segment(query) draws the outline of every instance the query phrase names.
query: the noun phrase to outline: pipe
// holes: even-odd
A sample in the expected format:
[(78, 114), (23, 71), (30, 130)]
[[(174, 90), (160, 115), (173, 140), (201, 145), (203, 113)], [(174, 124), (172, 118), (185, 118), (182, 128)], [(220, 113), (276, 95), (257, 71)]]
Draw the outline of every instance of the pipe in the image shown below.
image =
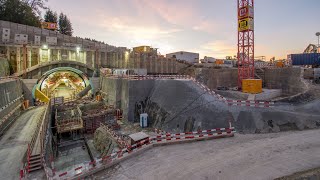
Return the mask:
[(88, 94), (88, 93), (92, 88), (90, 84), (80, 92), (77, 94), (77, 98), (81, 98)]

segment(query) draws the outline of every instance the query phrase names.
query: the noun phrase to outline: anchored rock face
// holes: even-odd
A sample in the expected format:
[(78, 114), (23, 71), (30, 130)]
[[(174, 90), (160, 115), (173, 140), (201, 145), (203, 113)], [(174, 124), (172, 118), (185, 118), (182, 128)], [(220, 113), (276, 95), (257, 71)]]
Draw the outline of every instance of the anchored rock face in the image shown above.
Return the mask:
[(153, 127), (161, 127), (165, 121), (166, 118), (168, 117), (169, 113), (162, 108), (156, 103), (151, 101), (149, 97), (143, 101), (137, 102), (135, 108), (135, 122), (139, 122), (140, 114), (143, 113), (148, 113), (148, 124)]
[(109, 135), (104, 129), (100, 127), (100, 128), (97, 129), (94, 134), (94, 139), (93, 143), (96, 150), (100, 152), (102, 157), (103, 156), (108, 155), (112, 153), (113, 149), (117, 148), (117, 144)]

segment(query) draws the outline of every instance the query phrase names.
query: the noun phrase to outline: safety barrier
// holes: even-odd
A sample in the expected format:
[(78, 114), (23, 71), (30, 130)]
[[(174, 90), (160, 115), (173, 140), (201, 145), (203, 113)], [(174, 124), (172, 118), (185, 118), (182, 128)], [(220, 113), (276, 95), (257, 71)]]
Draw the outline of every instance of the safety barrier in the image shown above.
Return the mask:
[(257, 101), (239, 100), (231, 100), (224, 97), (218, 94), (214, 91), (209, 88), (205, 85), (199, 82), (194, 78), (191, 78), (192, 81), (202, 89), (211, 95), (215, 97), (219, 100), (230, 106), (239, 106), (248, 107), (263, 108), (267, 108), (274, 107), (275, 103), (276, 102), (268, 101)]
[[(235, 132), (234, 128), (232, 127), (230, 128), (219, 128), (201, 131), (193, 132), (182, 133), (172, 134), (169, 133), (160, 137), (158, 136), (151, 137), (147, 139), (130, 146), (130, 145), (116, 152), (93, 161), (85, 164), (82, 164), (69, 171), (61, 172), (56, 173), (48, 179), (80, 179), (99, 171), (112, 166), (132, 156), (135, 156), (144, 151), (155, 146), (185, 142), (195, 141), (207, 139), (211, 139), (229, 137), (233, 137)], [(49, 173), (48, 167), (45, 167), (45, 171)]]
[(117, 135), (118, 134), (114, 131), (112, 130), (114, 129), (110, 128), (106, 125), (102, 123), (100, 123), (100, 127), (103, 129), (110, 135), (114, 138), (119, 146), (119, 147), (123, 148), (121, 147), (125, 147), (129, 145), (128, 142), (127, 143), (124, 139)]
[(194, 78), (188, 75), (121, 75), (123, 76), (115, 75), (109, 75), (105, 77), (117, 79), (118, 78), (120, 78), (134, 80), (140, 80), (159, 79), (187, 79), (191, 80), (199, 87), (211, 95), (215, 97), (222, 102), (223, 102), (229, 106), (239, 106), (246, 107), (263, 108), (267, 108), (274, 107), (275, 103), (271, 101), (251, 101), (235, 100), (231, 100), (224, 97), (218, 94), (214, 91), (209, 88), (205, 85), (201, 83)]
[(3, 76), (5, 77), (0, 77), (0, 81), (5, 80), (16, 80), (20, 78), (16, 76)]
[[(43, 111), (40, 116), (37, 120), (37, 124), (34, 132), (31, 136), (31, 140), (28, 144), (27, 151), (26, 151), (22, 160), (23, 166), (21, 170), (20, 171), (20, 179), (21, 179), (25, 178), (30, 171), (31, 159), (33, 149), (36, 142), (37, 138), (41, 138), (37, 136), (39, 136), (39, 132), (42, 132), (41, 127), (46, 119), (46, 115), (48, 110), (48, 105)], [(42, 146), (42, 144), (40, 145)], [(41, 148), (42, 151), (42, 147)]]
[(0, 108), (0, 113), (2, 111), (14, 103), (23, 98), (23, 95), (21, 95), (21, 96), (8, 103), (8, 104)]

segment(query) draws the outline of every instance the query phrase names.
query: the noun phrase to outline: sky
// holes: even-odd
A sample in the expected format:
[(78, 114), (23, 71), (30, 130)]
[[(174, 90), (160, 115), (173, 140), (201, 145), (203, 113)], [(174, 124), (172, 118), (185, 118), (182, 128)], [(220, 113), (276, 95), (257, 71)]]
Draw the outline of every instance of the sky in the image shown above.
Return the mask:
[[(111, 45), (128, 47), (129, 48), (142, 45), (149, 45), (159, 49), (158, 51), (162, 54), (178, 51), (188, 51), (200, 53), (200, 58), (207, 56), (218, 58), (223, 58), (237, 54), (237, 0), (49, 0), (47, 4), (49, 8), (59, 13), (64, 12), (71, 20), (74, 30), (74, 36), (92, 38), (99, 41), (103, 41)], [(302, 53), (310, 43), (317, 44), (316, 32), (320, 32), (319, 14), (320, 4), (320, 0), (255, 0), (255, 56), (266, 56), (268, 61), (271, 57), (276, 57), (276, 59), (286, 58), (287, 54), (294, 53)]]

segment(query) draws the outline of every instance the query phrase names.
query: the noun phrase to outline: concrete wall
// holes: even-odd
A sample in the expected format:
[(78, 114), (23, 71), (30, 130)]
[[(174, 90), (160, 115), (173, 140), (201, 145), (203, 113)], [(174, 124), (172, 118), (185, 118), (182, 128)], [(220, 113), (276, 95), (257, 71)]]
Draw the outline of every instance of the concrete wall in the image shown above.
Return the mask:
[(237, 87), (238, 71), (236, 68), (223, 68), (219, 69), (211, 68), (197, 68), (195, 71), (195, 75), (196, 79), (205, 84), (211, 89), (215, 89), (219, 86), (230, 87)]
[(22, 88), (24, 95), (25, 99), (29, 100), (30, 107), (31, 106), (35, 105), (34, 104), (34, 102), (32, 96), (32, 92), (33, 88), (36, 84), (38, 80), (39, 79), (21, 79), (22, 83)]
[(170, 58), (158, 57), (160, 56), (147, 54), (142, 53), (140, 54), (124, 52), (107, 52), (107, 58), (106, 62), (102, 62), (102, 67), (109, 68), (130, 69), (147, 69), (147, 73), (150, 74), (177, 74), (181, 68), (183, 68), (187, 66), (187, 65), (179, 62), (174, 59)]
[[(8, 28), (11, 30), (10, 37), (10, 41), (4, 43), (0, 38), (0, 53), (6, 56), (13, 67), (14, 72), (22, 72), (25, 68), (29, 68), (42, 63), (65, 60), (81, 62), (91, 67), (98, 68), (102, 67), (109, 68), (146, 68), (149, 74), (176, 74), (181, 67), (182, 69), (185, 65), (169, 58), (159, 57), (155, 54), (143, 53), (129, 53), (130, 51), (125, 47), (117, 47), (102, 43), (88, 40), (82, 38), (63, 35), (56, 32), (29, 26), (4, 21), (0, 21), (0, 37), (2, 37), (2, 28)], [(28, 34), (28, 43), (26, 46), (26, 51), (21, 45), (14, 43), (14, 34)], [(49, 43), (48, 49), (44, 49), (41, 45), (48, 44), (45, 37), (57, 37), (57, 45), (51, 45)], [(36, 36), (41, 36), (41, 41), (39, 44), (35, 44), (34, 37)], [(76, 47), (81, 47), (79, 52)]]
[(302, 75), (303, 77), (302, 70), (302, 69), (298, 67), (292, 67), (288, 68), (270, 69), (265, 69), (265, 82), (266, 88), (273, 89), (282, 89), (282, 94), (285, 95), (292, 95), (303, 92), (304, 90), (304, 85), (302, 81), (301, 80)]
[(119, 108), (123, 109), (125, 119), (131, 122), (139, 122), (139, 113), (148, 113), (149, 117), (149, 126), (163, 129), (170, 132), (193, 131), (199, 129), (207, 129), (219, 127), (227, 127), (230, 120), (239, 132), (250, 133), (257, 133), (276, 132), (290, 130), (299, 130), (311, 128), (316, 128), (320, 126), (319, 104), (320, 99), (301, 106), (297, 106), (281, 104), (274, 108), (256, 108), (233, 106), (229, 106), (206, 93), (194, 83), (189, 80), (151, 80), (137, 81), (121, 79), (112, 79), (102, 78), (102, 90), (106, 93), (105, 99), (108, 104), (112, 104)]
[[(28, 68), (44, 62), (52, 61), (69, 60), (81, 62), (92, 67), (98, 68), (101, 66), (101, 62), (106, 62), (107, 60), (106, 52), (114, 51), (119, 52), (125, 51), (128, 49), (121, 47), (117, 47), (100, 42), (93, 41), (81, 38), (64, 35), (57, 32), (39, 28), (0, 20), (0, 54), (5, 55), (13, 66), (14, 72), (21, 72), (25, 67)], [(24, 34), (28, 35), (28, 39), (25, 50), (21, 44), (19, 44), (14, 41), (15, 34)], [(9, 41), (2, 41), (3, 28), (10, 29), (10, 34)], [(57, 37), (57, 44), (52, 44), (46, 42), (47, 37)], [(35, 40), (35, 36), (40, 36), (41, 38), (39, 44)], [(43, 45), (48, 45), (48, 48), (43, 48)], [(78, 46), (81, 50), (76, 50)], [(23, 59), (26, 58), (26, 61)]]
[(2, 37), (2, 28), (9, 28), (11, 32), (10, 35), (10, 41), (11, 43), (14, 38), (15, 34), (27, 34), (28, 36), (28, 41), (33, 43), (35, 46), (35, 35), (40, 36), (41, 36), (41, 46), (43, 44), (42, 43), (46, 43), (46, 37), (57, 37), (57, 45), (60, 46), (64, 45), (64, 43), (69, 43), (77, 45), (81, 45), (82, 48), (92, 48), (90, 47), (104, 49), (110, 51), (121, 49), (114, 46), (110, 45), (99, 42), (97, 42), (78, 37), (75, 37), (64, 35), (54, 31), (43, 29), (31, 26), (24, 25), (0, 20), (0, 37)]
[(4, 58), (0, 57), (0, 77), (9, 76), (10, 74), (9, 63), (6, 58)]
[(18, 98), (21, 97), (23, 93), (22, 90), (22, 85), (20, 80), (0, 80), (0, 123), (0, 135), (6, 126), (10, 124), (13, 119), (20, 113), (20, 108), (15, 111), (13, 115), (10, 116), (10, 118), (4, 121), (4, 117), (11, 112), (22, 103), (23, 98), (19, 99), (20, 100), (14, 101)]
[(102, 95), (106, 104), (110, 105), (114, 105), (114, 107), (122, 109), (125, 111), (127, 111), (128, 105), (128, 90), (129, 92), (128, 85), (128, 80), (122, 79), (114, 79), (102, 78), (101, 81), (101, 87)]
[(94, 94), (99, 91), (101, 85), (100, 84), (100, 78), (98, 77), (92, 77), (94, 78), (89, 78), (93, 86), (92, 89), (93, 92), (92, 93)]

